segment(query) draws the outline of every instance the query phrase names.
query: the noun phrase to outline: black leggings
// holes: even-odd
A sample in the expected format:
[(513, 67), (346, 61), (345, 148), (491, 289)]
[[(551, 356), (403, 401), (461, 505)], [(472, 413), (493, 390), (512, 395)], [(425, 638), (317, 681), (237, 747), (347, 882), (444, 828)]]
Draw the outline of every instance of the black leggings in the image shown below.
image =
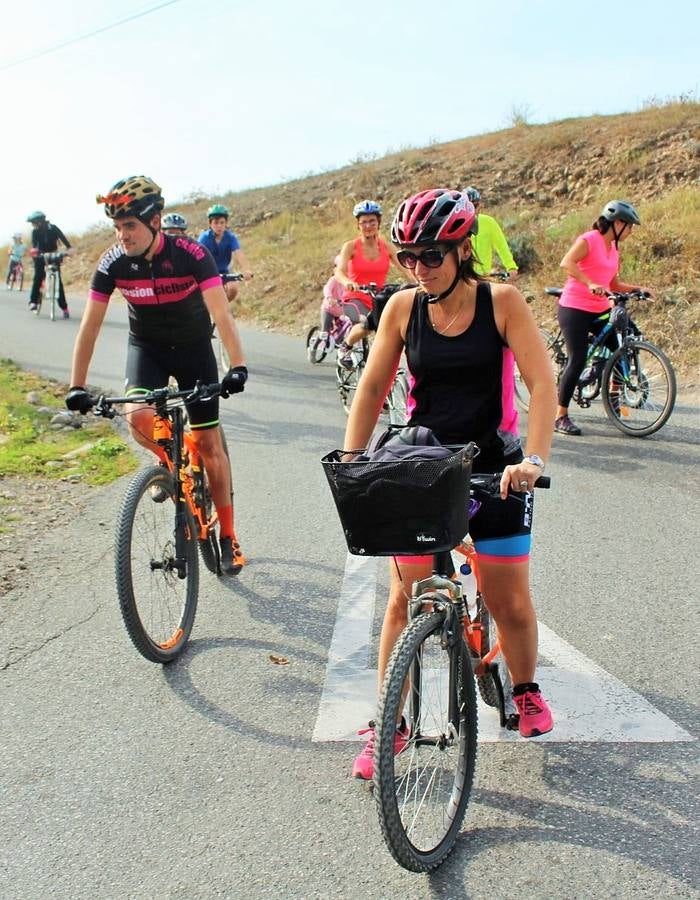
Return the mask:
[[(579, 378), (584, 367), (587, 355), (590, 334), (598, 334), (607, 322), (597, 322), (602, 313), (589, 312), (574, 308), (558, 306), (558, 322), (565, 340), (568, 360), (560, 380), (558, 394), (560, 407), (568, 408)], [(605, 343), (611, 350), (617, 349), (616, 332), (612, 329), (606, 338)]]
[[(45, 275), (45, 263), (43, 259), (39, 257), (33, 260), (34, 264), (34, 275), (29, 302), (32, 303), (39, 303), (41, 285)], [(60, 267), (58, 273), (59, 290), (58, 301), (58, 306), (65, 311), (67, 307)]]

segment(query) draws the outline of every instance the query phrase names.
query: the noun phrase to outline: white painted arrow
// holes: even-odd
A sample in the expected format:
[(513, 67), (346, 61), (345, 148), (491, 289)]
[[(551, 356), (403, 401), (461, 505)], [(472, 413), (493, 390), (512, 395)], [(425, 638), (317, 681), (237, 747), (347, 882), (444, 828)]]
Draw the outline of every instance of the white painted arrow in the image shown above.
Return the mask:
[[(545, 663), (538, 666), (537, 679), (552, 708), (556, 727), (549, 734), (536, 738), (536, 742), (666, 742), (691, 741), (696, 739), (643, 698), (558, 636), (544, 624), (539, 623), (539, 654)], [(377, 672), (369, 667), (376, 588), (377, 559), (352, 556), (348, 554), (336, 621), (330, 648), (327, 674), (313, 737), (316, 742), (364, 740), (356, 734), (374, 715), (376, 706)], [(518, 734), (500, 728), (497, 712), (479, 701), (479, 741), (486, 742), (521, 740)]]

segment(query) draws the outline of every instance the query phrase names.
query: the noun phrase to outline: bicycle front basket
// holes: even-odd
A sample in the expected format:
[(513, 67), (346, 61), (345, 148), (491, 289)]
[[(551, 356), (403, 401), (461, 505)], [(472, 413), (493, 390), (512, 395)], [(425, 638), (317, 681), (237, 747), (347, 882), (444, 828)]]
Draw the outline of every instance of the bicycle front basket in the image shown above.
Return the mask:
[(341, 451), (334, 451), (321, 460), (332, 492), (350, 553), (357, 555), (381, 556), (430, 554), (453, 549), (468, 531), (469, 488), (473, 451), (473, 444), (452, 452), (444, 458), (412, 458), (400, 460), (341, 462)]

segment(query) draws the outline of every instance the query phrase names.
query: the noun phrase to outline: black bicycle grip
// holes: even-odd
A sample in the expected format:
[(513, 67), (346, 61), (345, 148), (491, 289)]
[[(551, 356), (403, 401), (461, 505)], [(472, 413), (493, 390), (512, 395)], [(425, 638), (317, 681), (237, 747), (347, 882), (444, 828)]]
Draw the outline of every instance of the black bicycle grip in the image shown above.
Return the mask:
[(551, 484), (551, 478), (548, 476), (540, 475), (534, 484), (534, 487), (544, 489), (549, 489)]

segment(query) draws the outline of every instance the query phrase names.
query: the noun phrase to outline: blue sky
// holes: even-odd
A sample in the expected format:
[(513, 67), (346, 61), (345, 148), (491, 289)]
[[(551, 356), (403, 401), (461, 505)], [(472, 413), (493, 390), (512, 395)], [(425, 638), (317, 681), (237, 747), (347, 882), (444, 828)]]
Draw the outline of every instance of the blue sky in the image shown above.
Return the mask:
[[(69, 8), (52, 0), (12, 4), (20, 20), (5, 19), (0, 65), (0, 89), (5, 100), (5, 161), (0, 216), (0, 242), (20, 227), (30, 210), (41, 207), (63, 230), (79, 230), (102, 219), (93, 197), (127, 174), (147, 173), (162, 185), (169, 205), (194, 192), (214, 193), (271, 183), (344, 165), (354, 158), (506, 128), (515, 109), (527, 110), (531, 122), (639, 109), (648, 98), (698, 92), (700, 81), (697, 47), (700, 19), (697, 3), (684, 0), (565, 3), (548, 0), (498, 0), (494, 3), (446, 0), (438, 4), (408, 0), (350, 4), (345, 0), (260, 0), (182, 0), (28, 62), (10, 65), (16, 60), (157, 6), (160, 0), (71, 0)], [(6, 118), (13, 102), (20, 108), (16, 117)]]

